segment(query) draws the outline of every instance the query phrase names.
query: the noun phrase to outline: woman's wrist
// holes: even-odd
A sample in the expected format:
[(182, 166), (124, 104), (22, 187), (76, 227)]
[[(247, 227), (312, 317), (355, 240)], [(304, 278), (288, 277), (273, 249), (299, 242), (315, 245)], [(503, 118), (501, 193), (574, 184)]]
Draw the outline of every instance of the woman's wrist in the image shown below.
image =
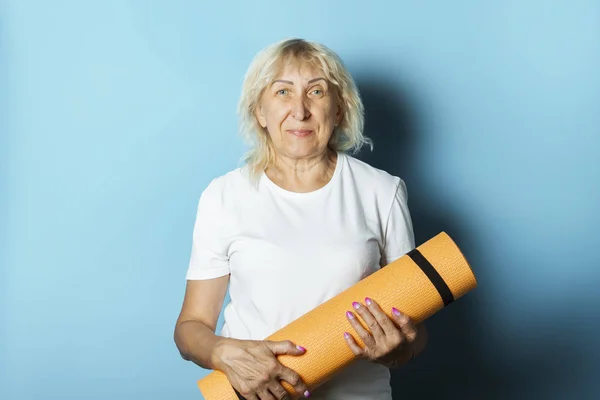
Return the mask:
[(224, 356), (227, 352), (227, 348), (234, 342), (239, 340), (218, 336), (216, 336), (216, 340), (213, 346), (212, 351), (210, 357), (210, 369), (223, 371), (225, 366), (223, 362)]
[(411, 355), (407, 362), (407, 363), (411, 361), (413, 358), (414, 360), (415, 354), (415, 346), (413, 345), (411, 345)]
[(398, 356), (398, 357), (392, 360), (391, 361), (387, 366), (390, 368), (398, 368), (405, 365), (411, 361), (415, 356), (416, 355), (415, 350), (415, 346), (411, 344), (408, 349), (405, 350), (407, 351), (402, 351)]

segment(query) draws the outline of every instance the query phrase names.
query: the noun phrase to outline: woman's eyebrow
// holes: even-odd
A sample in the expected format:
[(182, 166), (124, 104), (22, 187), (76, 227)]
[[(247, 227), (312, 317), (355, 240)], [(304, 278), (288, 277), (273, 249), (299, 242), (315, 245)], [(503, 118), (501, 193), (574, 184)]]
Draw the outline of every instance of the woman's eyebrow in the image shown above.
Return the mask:
[[(293, 82), (291, 81), (278, 79), (278, 80), (273, 81), (273, 84), (278, 83), (282, 83), (286, 84), (293, 85)], [(310, 84), (315, 82), (319, 80), (325, 80), (325, 78), (321, 77), (317, 77), (319, 78), (315, 78), (308, 81), (308, 84)]]

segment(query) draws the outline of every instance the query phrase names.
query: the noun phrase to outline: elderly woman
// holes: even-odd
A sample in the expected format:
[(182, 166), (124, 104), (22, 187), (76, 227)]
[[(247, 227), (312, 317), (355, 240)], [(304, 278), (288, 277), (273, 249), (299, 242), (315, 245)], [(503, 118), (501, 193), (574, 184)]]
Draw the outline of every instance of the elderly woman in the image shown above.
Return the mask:
[[(363, 134), (363, 107), (355, 84), (337, 55), (321, 44), (295, 39), (280, 42), (266, 48), (255, 57), (245, 77), (239, 109), (242, 131), (252, 144), (243, 166), (211, 181), (200, 197), (194, 229), (191, 257), (186, 277), (187, 285), (181, 311), (175, 327), (175, 342), (183, 358), (207, 369), (215, 369), (224, 372), (234, 388), (247, 399), (267, 400), (289, 398), (281, 382), (286, 381), (306, 397), (311, 396), (309, 389), (296, 372), (280, 365), (276, 355), (286, 354), (301, 357), (306, 350), (301, 343), (265, 341), (267, 336), (411, 250), (415, 247), (405, 185), (403, 180), (366, 164), (349, 155), (370, 142)], [(397, 309), (387, 310), (391, 318), (378, 306), (377, 298), (365, 298), (348, 305), (346, 343), (358, 359), (311, 394), (313, 399), (391, 399), (390, 368), (404, 365), (423, 350), (426, 340), (424, 327), (413, 323)], [(224, 324), (219, 334), (214, 334), (228, 286), (231, 302), (224, 308)], [(366, 346), (360, 347), (354, 337), (360, 337)], [(369, 328), (364, 330), (359, 319)]]

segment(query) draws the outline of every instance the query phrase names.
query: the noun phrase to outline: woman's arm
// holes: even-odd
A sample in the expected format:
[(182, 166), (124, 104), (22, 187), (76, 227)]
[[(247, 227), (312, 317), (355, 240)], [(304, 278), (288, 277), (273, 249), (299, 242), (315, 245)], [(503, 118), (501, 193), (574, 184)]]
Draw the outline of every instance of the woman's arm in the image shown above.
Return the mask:
[(229, 279), (229, 275), (221, 277), (207, 280), (188, 280), (182, 308), (175, 327), (174, 338), (176, 345), (182, 357), (186, 360), (191, 361), (205, 369), (215, 369), (214, 349), (226, 339), (215, 334), (216, 325), (223, 305)]
[(413, 358), (423, 352), (427, 344), (428, 338), (427, 330), (424, 323), (421, 323), (416, 326), (417, 330), (417, 336), (413, 344), (414, 352)]
[(174, 338), (180, 353), (185, 360), (191, 361), (203, 368), (224, 372), (234, 388), (247, 399), (265, 399), (284, 398), (287, 393), (280, 381), (286, 381), (294, 387), (297, 393), (303, 393), (306, 398), (310, 395), (306, 384), (295, 371), (281, 365), (276, 357), (281, 354), (300, 356), (306, 351), (289, 341), (258, 341), (224, 338), (215, 334), (216, 325), (223, 303), (229, 279), (229, 275), (209, 280), (188, 280), (183, 306), (175, 327)]

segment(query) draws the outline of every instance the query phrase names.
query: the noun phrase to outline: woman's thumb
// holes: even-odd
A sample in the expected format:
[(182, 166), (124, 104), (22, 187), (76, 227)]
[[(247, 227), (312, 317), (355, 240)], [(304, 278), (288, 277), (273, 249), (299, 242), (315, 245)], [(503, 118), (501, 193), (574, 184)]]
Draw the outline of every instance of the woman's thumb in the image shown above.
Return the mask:
[(286, 340), (288, 341), (265, 341), (268, 348), (276, 355), (298, 355), (302, 354), (307, 350), (300, 346), (295, 345), (292, 341)]

